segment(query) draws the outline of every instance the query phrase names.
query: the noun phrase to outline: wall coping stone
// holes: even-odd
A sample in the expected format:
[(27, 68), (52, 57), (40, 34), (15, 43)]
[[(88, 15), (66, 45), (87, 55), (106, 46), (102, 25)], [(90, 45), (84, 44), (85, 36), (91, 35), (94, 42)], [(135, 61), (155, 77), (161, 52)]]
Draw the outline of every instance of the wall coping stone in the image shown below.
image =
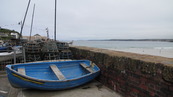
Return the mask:
[(169, 58), (157, 56), (148, 55), (142, 54), (138, 54), (134, 53), (126, 52), (111, 50), (96, 48), (91, 47), (79, 46), (72, 46), (70, 47), (82, 49), (84, 50), (88, 50), (90, 51), (97, 52), (107, 54), (112, 56), (125, 57), (129, 58), (143, 61), (148, 62), (157, 63), (155, 64), (159, 63), (164, 64), (164, 65), (173, 67), (173, 58)]

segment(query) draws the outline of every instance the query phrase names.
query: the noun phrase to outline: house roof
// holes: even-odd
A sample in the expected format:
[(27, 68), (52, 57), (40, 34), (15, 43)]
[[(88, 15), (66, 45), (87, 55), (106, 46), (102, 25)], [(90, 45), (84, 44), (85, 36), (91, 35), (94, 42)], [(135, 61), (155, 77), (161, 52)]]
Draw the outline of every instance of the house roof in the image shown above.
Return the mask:
[(36, 34), (33, 36), (40, 36), (42, 35)]

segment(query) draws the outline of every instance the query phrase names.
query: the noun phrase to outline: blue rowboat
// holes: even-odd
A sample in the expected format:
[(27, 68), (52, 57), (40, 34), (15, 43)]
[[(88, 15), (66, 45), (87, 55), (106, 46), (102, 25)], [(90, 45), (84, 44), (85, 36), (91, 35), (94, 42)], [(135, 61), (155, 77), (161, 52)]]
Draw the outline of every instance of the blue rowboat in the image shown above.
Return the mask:
[(30, 88), (44, 90), (59, 90), (66, 89), (78, 86), (86, 83), (92, 80), (99, 75), (100, 70), (95, 64), (88, 60), (73, 60), (71, 61), (65, 61), (49, 62), (29, 63), (20, 64), (14, 65), (7, 65), (6, 68), (7, 73), (9, 81), (13, 87), (20, 88)]

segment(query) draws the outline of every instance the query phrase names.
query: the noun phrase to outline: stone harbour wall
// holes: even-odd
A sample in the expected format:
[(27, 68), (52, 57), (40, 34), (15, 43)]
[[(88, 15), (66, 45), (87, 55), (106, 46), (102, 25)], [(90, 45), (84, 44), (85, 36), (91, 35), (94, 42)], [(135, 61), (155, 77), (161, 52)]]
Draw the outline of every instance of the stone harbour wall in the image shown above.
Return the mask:
[(101, 69), (101, 73), (99, 77), (96, 79), (106, 86), (119, 93), (125, 97), (173, 97), (173, 58), (166, 58), (153, 56), (136, 54), (130, 53), (121, 52), (95, 48), (74, 46), (70, 48), (73, 54), (74, 59), (85, 59), (90, 60), (96, 64)]

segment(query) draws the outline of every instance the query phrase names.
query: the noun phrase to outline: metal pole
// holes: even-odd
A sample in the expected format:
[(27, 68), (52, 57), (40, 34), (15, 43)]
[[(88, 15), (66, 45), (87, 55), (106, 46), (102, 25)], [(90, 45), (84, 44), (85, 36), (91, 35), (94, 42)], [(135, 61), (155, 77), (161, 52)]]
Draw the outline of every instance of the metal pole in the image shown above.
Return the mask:
[(30, 2), (32, 0), (29, 0), (28, 3), (27, 7), (23, 21), (20, 32), (19, 41), (20, 39), (22, 34), (23, 28), (25, 21), (27, 13), (29, 8)]
[(26, 59), (25, 48), (23, 46), (22, 54), (23, 52), (24, 63), (26, 63)]
[(16, 50), (14, 48), (13, 52), (14, 50), (14, 64), (16, 64)]
[(57, 1), (55, 0), (55, 14), (54, 27), (54, 39), (56, 42), (56, 5)]
[(31, 41), (31, 36), (33, 23), (34, 15), (35, 9), (35, 5), (34, 3), (33, 11), (31, 24), (30, 35), (29, 41)]

